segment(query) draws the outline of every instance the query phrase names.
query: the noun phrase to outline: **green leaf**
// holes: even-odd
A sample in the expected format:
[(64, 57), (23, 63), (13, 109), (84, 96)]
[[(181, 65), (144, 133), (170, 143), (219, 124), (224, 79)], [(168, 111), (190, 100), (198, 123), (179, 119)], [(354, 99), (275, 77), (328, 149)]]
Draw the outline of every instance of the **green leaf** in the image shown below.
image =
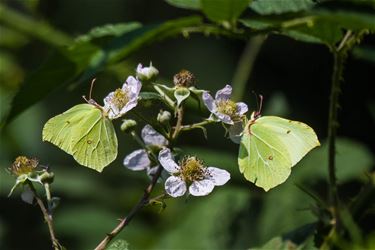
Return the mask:
[(259, 14), (263, 15), (274, 14), (280, 14), (290, 12), (296, 12), (310, 9), (314, 6), (314, 2), (311, 0), (255, 0), (250, 4), (250, 8)]
[(190, 92), (188, 88), (182, 87), (178, 87), (174, 92), (174, 97), (176, 98), (177, 102), (177, 107), (179, 107), (183, 101), (189, 97), (190, 96)]
[(201, 5), (200, 0), (165, 0), (167, 3), (173, 6), (180, 8), (193, 10), (197, 10), (201, 9)]
[(274, 116), (264, 116), (256, 119), (251, 119), (245, 127), (240, 146), (238, 160), (240, 171), (246, 179), (252, 182), (257, 186), (262, 188), (266, 191), (286, 181), (291, 172), (291, 168), (297, 164), (308, 152), (320, 144), (316, 135), (313, 129), (307, 125), (300, 122), (289, 120)]
[(276, 250), (298, 250), (303, 248), (290, 241), (291, 240), (283, 240), (283, 238), (279, 236), (272, 239), (262, 246), (260, 247), (254, 248), (250, 248), (250, 250), (271, 250), (269, 249)]
[(90, 41), (94, 39), (106, 37), (108, 36), (117, 37), (136, 29), (141, 27), (142, 26), (140, 23), (136, 22), (132, 22), (130, 23), (126, 23), (108, 24), (91, 29), (88, 33), (80, 36), (76, 38), (76, 41), (83, 42), (85, 42)]
[(160, 94), (153, 92), (142, 92), (139, 94), (140, 100), (140, 101), (155, 100), (159, 100), (161, 101), (162, 99), (160, 95)]
[(222, 23), (224, 22), (228, 22), (231, 24), (240, 16), (247, 7), (250, 1), (251, 0), (201, 0), (202, 8), (203, 11), (208, 18), (213, 21)]
[(95, 39), (90, 42), (76, 42), (72, 47), (66, 48), (61, 48), (57, 51), (36, 71), (26, 78), (24, 83), (15, 97), (7, 121), (9, 121), (23, 111), (43, 98), (51, 92), (63, 86), (74, 86), (72, 83), (78, 84), (94, 77), (97, 72), (106, 66), (120, 61), (134, 52), (153, 42), (158, 41), (179, 34), (184, 27), (200, 24), (203, 20), (199, 17), (188, 17), (174, 20), (157, 25), (152, 25), (145, 27), (136, 29), (112, 39), (102, 48), (94, 45)]
[(120, 239), (115, 241), (107, 248), (105, 249), (107, 250), (129, 250), (129, 246), (128, 242), (122, 239)]

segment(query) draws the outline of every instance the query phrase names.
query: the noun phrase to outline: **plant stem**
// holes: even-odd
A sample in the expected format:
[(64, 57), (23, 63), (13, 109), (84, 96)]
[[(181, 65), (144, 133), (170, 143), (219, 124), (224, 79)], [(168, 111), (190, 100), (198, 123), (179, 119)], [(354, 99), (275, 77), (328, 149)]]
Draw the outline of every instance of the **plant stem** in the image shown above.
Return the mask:
[(217, 122), (213, 120), (207, 120), (209, 119), (205, 120), (201, 122), (188, 125), (181, 126), (180, 130), (183, 131), (187, 131), (203, 127), (203, 126), (213, 123)]
[(137, 213), (144, 207), (149, 204), (149, 198), (152, 191), (157, 182), (158, 178), (159, 178), (162, 171), (162, 167), (160, 166), (159, 166), (156, 173), (153, 178), (151, 182), (145, 190), (143, 195), (137, 204), (136, 204), (125, 218), (121, 219), (120, 223), (109, 233), (107, 235), (99, 244), (95, 249), (96, 250), (104, 250), (113, 238), (119, 234), (123, 229), (123, 228), (127, 226)]
[(177, 120), (176, 125), (174, 129), (174, 132), (173, 132), (171, 140), (174, 141), (178, 136), (181, 130), (183, 117), (184, 111), (183, 112), (183, 108), (182, 106), (177, 109)]
[(53, 247), (56, 250), (58, 250), (62, 249), (62, 248), (56, 237), (54, 230), (53, 221), (52, 215), (49, 212), (45, 206), (42, 200), (38, 195), (34, 187), (30, 182), (29, 185), (31, 191), (32, 191), (35, 198), (43, 214), (45, 220), (48, 226), (50, 237)]
[(155, 85), (154, 84), (154, 89), (159, 93), (164, 100), (167, 105), (173, 110), (174, 110), (175, 104), (175, 102), (170, 98), (169, 97), (159, 86)]
[(245, 93), (246, 84), (248, 81), (253, 69), (255, 61), (266, 38), (266, 36), (262, 35), (258, 35), (251, 38), (247, 44), (241, 56), (235, 73), (232, 81), (233, 85), (233, 92), (232, 99), (235, 101), (239, 101), (243, 98), (243, 94)]
[(343, 55), (338, 51), (336, 49), (334, 52), (334, 65), (333, 69), (331, 90), (330, 99), (329, 109), (328, 130), (328, 163), (329, 179), (330, 199), (332, 207), (332, 211), (334, 219), (334, 224), (337, 228), (339, 222), (338, 199), (336, 177), (336, 171), (335, 167), (336, 161), (335, 157), (336, 153), (336, 135), (338, 124), (337, 117), (337, 113), (339, 105), (339, 99), (341, 80), (343, 72), (343, 65), (345, 60)]

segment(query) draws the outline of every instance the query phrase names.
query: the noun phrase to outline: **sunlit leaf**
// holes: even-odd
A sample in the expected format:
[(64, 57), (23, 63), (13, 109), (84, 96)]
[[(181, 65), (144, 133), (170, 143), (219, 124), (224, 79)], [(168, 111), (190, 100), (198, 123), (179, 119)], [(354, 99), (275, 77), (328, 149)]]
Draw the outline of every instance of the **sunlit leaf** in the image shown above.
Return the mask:
[(310, 0), (255, 0), (250, 4), (250, 8), (256, 12), (263, 15), (272, 14), (280, 14), (288, 12), (295, 12), (309, 9), (314, 6), (314, 1)]
[(105, 249), (109, 250), (127, 250), (129, 249), (129, 245), (127, 241), (120, 239), (115, 241), (107, 248)]

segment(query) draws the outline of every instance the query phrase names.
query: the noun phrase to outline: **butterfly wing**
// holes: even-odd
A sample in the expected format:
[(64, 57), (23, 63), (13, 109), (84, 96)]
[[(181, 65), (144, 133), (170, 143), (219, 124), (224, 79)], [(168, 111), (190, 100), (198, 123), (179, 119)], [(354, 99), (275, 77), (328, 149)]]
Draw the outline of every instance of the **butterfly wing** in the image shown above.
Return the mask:
[(241, 142), (239, 157), (239, 161), (240, 171), (244, 174), (245, 178), (266, 190), (266, 191), (284, 182), (290, 174), (292, 167), (305, 155), (312, 149), (320, 144), (315, 133), (311, 127), (303, 123), (289, 120), (273, 116), (266, 116), (258, 119), (253, 123), (246, 126)]
[(112, 123), (105, 117), (103, 117), (101, 110), (90, 104), (81, 104), (75, 106), (67, 111), (50, 119), (45, 125), (43, 129), (43, 141), (48, 141), (57, 146), (69, 154), (71, 154), (77, 162), (84, 166), (94, 169), (101, 172), (105, 166), (109, 165), (117, 156), (117, 138)]

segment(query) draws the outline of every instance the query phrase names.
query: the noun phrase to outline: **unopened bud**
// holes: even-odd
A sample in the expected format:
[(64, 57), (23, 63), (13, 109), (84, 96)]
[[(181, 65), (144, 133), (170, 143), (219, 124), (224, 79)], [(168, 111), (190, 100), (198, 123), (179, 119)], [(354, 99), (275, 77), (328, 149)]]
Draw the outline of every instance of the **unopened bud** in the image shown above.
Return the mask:
[(168, 111), (161, 110), (157, 116), (157, 121), (161, 123), (162, 124), (166, 124), (170, 121), (171, 117), (171, 113)]
[(180, 72), (174, 75), (173, 81), (176, 86), (188, 87), (193, 86), (194, 86), (195, 82), (195, 77), (190, 71), (186, 70), (181, 70)]
[(159, 73), (159, 72), (153, 65), (152, 67), (152, 63), (151, 62), (149, 67), (143, 67), (142, 64), (138, 64), (138, 66), (136, 72), (137, 78), (142, 81), (149, 81), (155, 79)]
[(134, 120), (130, 119), (127, 119), (123, 120), (123, 122), (121, 126), (121, 129), (122, 131), (127, 133), (133, 131), (137, 124), (138, 123)]

